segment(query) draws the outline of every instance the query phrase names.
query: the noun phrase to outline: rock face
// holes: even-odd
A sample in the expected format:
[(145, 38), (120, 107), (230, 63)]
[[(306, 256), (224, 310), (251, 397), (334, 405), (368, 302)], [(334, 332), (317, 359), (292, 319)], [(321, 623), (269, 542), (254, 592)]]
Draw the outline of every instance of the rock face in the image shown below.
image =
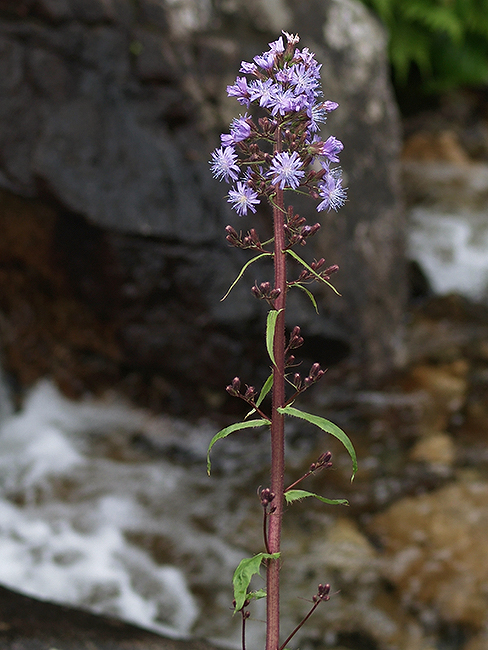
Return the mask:
[(89, 647), (94, 650), (211, 650), (214, 646), (199, 640), (188, 641), (165, 638), (132, 625), (72, 608), (40, 601), (4, 588), (0, 586), (0, 647), (4, 649), (29, 650), (43, 650), (47, 648), (61, 647), (67, 650), (75, 650), (81, 647)]
[[(222, 198), (223, 188), (211, 178), (206, 161), (238, 107), (226, 97), (226, 85), (235, 78), (241, 59), (249, 60), (283, 29), (300, 32), (303, 45), (315, 49), (323, 67), (326, 96), (341, 103), (341, 111), (330, 118), (330, 130), (345, 143), (343, 163), (350, 191), (348, 204), (339, 215), (326, 215), (323, 231), (309, 254), (326, 257), (342, 268), (337, 285), (344, 299), (319, 294), (322, 318), (301, 324), (315, 346), (313, 357), (326, 365), (350, 353), (365, 377), (373, 380), (387, 373), (398, 360), (404, 299), (403, 246), (404, 224), (397, 183), (398, 119), (387, 78), (384, 33), (363, 7), (351, 0), (264, 1), (221, 3), (110, 0), (26, 0), (0, 3), (0, 187), (52, 213), (52, 275), (65, 277), (72, 296), (93, 319), (112, 330), (123, 369), (158, 374), (170, 394), (177, 382), (220, 389), (237, 371), (264, 363), (264, 355), (253, 353), (253, 337), (261, 331), (262, 309), (249, 295), (247, 279), (224, 304), (219, 300), (245, 260), (226, 246), (222, 232), (229, 220), (241, 229), (256, 225), (234, 219)], [(296, 298), (290, 323), (300, 319), (303, 304)], [(103, 351), (95, 351), (87, 344), (86, 351), (105, 363)], [(56, 294), (56, 287), (44, 288), (45, 294)], [(7, 310), (6, 322), (16, 321)]]
[(401, 593), (403, 601), (415, 608), (429, 608), (436, 612), (444, 621), (462, 625), (475, 630), (484, 630), (488, 620), (486, 606), (486, 585), (488, 577), (488, 565), (486, 559), (486, 541), (488, 521), (488, 484), (484, 481), (474, 481), (469, 479), (421, 497), (403, 499), (394, 504), (389, 510), (375, 517), (370, 530), (384, 540), (386, 547), (385, 577), (395, 585)]

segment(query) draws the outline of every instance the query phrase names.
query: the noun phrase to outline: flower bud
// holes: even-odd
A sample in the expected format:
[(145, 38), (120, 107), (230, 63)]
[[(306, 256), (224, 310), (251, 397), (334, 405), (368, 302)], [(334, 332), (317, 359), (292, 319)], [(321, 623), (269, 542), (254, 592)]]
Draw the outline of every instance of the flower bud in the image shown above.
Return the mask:
[(256, 298), (261, 299), (263, 298), (263, 296), (258, 286), (256, 284), (252, 286), (251, 291)]
[(325, 258), (321, 258), (317, 261), (314, 261), (310, 264), (311, 268), (315, 271), (319, 270), (323, 265), (325, 262)]
[(256, 389), (252, 386), (247, 386), (244, 396), (245, 399), (248, 400), (253, 400), (256, 395)]
[(326, 601), (330, 600), (330, 588), (331, 590), (330, 584), (324, 584), (326, 585), (318, 584), (317, 600)]

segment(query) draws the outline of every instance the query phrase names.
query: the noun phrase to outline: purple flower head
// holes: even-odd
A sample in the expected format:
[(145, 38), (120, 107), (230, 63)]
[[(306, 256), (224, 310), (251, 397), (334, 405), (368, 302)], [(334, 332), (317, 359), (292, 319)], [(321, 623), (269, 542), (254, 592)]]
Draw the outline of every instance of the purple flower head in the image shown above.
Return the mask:
[(300, 110), (303, 103), (303, 96), (297, 95), (292, 88), (283, 89), (285, 88), (278, 86), (273, 93), (273, 98), (270, 104), (272, 115), (276, 115), (278, 113), (283, 116), (283, 115)]
[(342, 142), (337, 139), (333, 136), (330, 136), (322, 146), (319, 154), (324, 156), (331, 162), (338, 163), (339, 161), (338, 154), (343, 150), (344, 146)]
[(298, 35), (299, 34), (294, 35), (282, 30), (282, 34), (286, 37), (288, 44), (292, 45), (296, 45), (298, 43), (300, 39)]
[(237, 154), (232, 146), (225, 146), (217, 149), (212, 153), (211, 170), (214, 177), (220, 181), (224, 180), (228, 183), (237, 179), (239, 172), (239, 167), (236, 163), (237, 158)]
[(310, 123), (309, 130), (312, 133), (316, 133), (319, 129), (319, 125), (326, 122), (327, 118), (327, 113), (322, 102), (311, 104), (307, 109), (307, 114), (310, 119)]
[(322, 103), (323, 109), (327, 112), (331, 112), (337, 109), (339, 105), (338, 103), (328, 100)]
[(241, 66), (239, 71), (246, 74), (255, 74), (257, 71), (257, 67), (255, 63), (250, 63), (245, 61), (241, 61)]
[(236, 97), (237, 101), (241, 104), (249, 107), (250, 101), (250, 95), (246, 77), (237, 77), (235, 84), (227, 86), (227, 93), (229, 97)]
[(280, 36), (276, 41), (269, 43), (270, 50), (273, 54), (278, 55), (283, 53), (285, 49), (282, 36)]
[(295, 49), (294, 60), (301, 61), (305, 64), (309, 66), (316, 66), (318, 65), (315, 59), (315, 56), (313, 52), (310, 52), (309, 48), (305, 47), (300, 51), (299, 49)]
[(275, 85), (272, 79), (268, 79), (264, 81), (260, 80), (253, 81), (250, 86), (250, 97), (251, 103), (259, 99), (259, 105), (266, 108), (272, 103), (274, 94)]
[(290, 82), (294, 87), (296, 93), (310, 93), (314, 96), (316, 90), (320, 83), (320, 66), (315, 66), (317, 68), (309, 67), (302, 63), (291, 66)]
[(253, 60), (257, 66), (267, 71), (271, 71), (275, 63), (276, 54), (271, 50), (260, 55), (258, 55), (253, 58)]
[(279, 152), (274, 155), (269, 171), (267, 175), (272, 176), (272, 183), (275, 185), (279, 183), (280, 189), (290, 188), (295, 189), (299, 186), (301, 177), (306, 173), (300, 169), (302, 162), (296, 151), (291, 154), (287, 152)]
[[(340, 167), (328, 171), (318, 185), (319, 195), (323, 199), (316, 208), (318, 212), (325, 210), (329, 211), (332, 209), (336, 211), (343, 206), (346, 200), (347, 194), (346, 188), (342, 188), (342, 180)], [(326, 165), (322, 165), (326, 168)]]
[(250, 137), (251, 133), (251, 127), (247, 121), (249, 117), (246, 112), (244, 116), (240, 115), (238, 118), (234, 118), (231, 124), (230, 131), (230, 135), (226, 134), (221, 134), (221, 145), (228, 146), (234, 145)]
[(293, 74), (293, 67), (291, 67), (287, 64), (285, 64), (282, 69), (278, 70), (275, 75), (276, 80), (282, 84), (289, 84), (292, 78)]
[(253, 213), (257, 212), (254, 206), (260, 203), (260, 200), (257, 193), (253, 190), (244, 182), (238, 181), (236, 185), (236, 189), (229, 190), (228, 201), (241, 217), (247, 215), (247, 210), (250, 209)]

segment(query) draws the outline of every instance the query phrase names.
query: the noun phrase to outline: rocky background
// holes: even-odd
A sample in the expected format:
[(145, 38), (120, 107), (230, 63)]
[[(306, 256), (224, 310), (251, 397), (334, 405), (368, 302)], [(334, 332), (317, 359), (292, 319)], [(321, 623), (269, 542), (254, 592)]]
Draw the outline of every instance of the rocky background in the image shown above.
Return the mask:
[[(135, 400), (183, 414), (220, 404), (221, 388), (238, 372), (249, 374), (267, 363), (260, 341), (263, 309), (248, 293), (256, 277), (248, 275), (223, 304), (220, 299), (246, 259), (225, 244), (223, 228), (230, 222), (241, 230), (257, 224), (231, 215), (223, 196), (225, 189), (212, 179), (206, 161), (239, 106), (226, 96), (226, 85), (235, 79), (241, 59), (249, 60), (284, 29), (301, 33), (303, 45), (314, 49), (323, 65), (325, 94), (342, 105), (327, 125), (345, 143), (343, 162), (350, 200), (340, 215), (326, 215), (322, 232), (307, 252), (341, 265), (337, 285), (344, 299), (318, 292), (322, 317), (315, 319), (300, 295), (290, 311), (290, 325), (301, 324), (307, 337), (310, 356), (328, 366), (347, 358), (355, 377), (374, 385), (402, 360), (401, 331), (405, 303), (404, 220), (398, 180), (399, 117), (388, 81), (384, 32), (360, 4), (334, 0), (222, 2), (131, 0), (28, 0), (0, 2), (0, 96), (1, 278), (2, 338), (7, 369), (22, 387), (49, 373), (72, 395), (117, 384)], [(256, 218), (262, 232), (269, 228), (269, 216), (264, 212)], [(298, 207), (313, 215), (314, 206), (308, 202)], [(258, 280), (266, 279), (269, 269), (261, 268)]]

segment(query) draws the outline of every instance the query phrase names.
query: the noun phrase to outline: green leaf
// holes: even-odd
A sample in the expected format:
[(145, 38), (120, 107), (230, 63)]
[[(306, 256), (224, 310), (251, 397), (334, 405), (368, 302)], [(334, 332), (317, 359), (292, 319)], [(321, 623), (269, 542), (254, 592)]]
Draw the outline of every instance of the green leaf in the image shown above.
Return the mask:
[[(271, 374), (266, 381), (263, 386), (261, 390), (258, 398), (256, 402), (256, 406), (259, 407), (266, 396), (270, 391), (272, 387), (273, 383), (273, 374)], [(256, 409), (252, 408), (246, 415), (244, 419), (246, 419), (256, 412)]]
[(304, 412), (290, 406), (277, 409), (280, 413), (305, 420), (307, 421), (340, 440), (348, 452), (352, 460), (353, 470), (351, 481), (353, 480), (357, 470), (357, 460), (354, 448), (350, 440), (343, 430), (333, 423), (321, 417)]
[(226, 437), (233, 432), (240, 430), (254, 427), (269, 426), (271, 422), (265, 419), (257, 419), (244, 422), (235, 423), (221, 430), (216, 434), (215, 434), (210, 443), (207, 452), (207, 473), (209, 476), (211, 471), (210, 452), (212, 448), (217, 441)]
[(310, 492), (302, 490), (297, 490), (293, 489), (285, 492), (284, 494), (286, 502), (289, 504), (295, 501), (298, 501), (308, 497), (314, 497), (324, 503), (331, 505), (348, 505), (348, 501), (345, 499), (338, 499), (332, 500)]
[(303, 285), (297, 282), (292, 285), (297, 287), (301, 289), (304, 293), (306, 293), (312, 303), (317, 314), (319, 313), (317, 303), (313, 294)]
[(249, 597), (247, 590), (251, 580), (254, 575), (259, 574), (259, 570), (262, 562), (265, 559), (278, 559), (281, 553), (275, 553), (271, 554), (265, 553), (259, 553), (253, 557), (241, 560), (234, 573), (233, 579), (235, 606), (235, 612), (241, 610), (244, 605), (245, 600)]
[(322, 277), (317, 273), (303, 260), (291, 249), (287, 249), (285, 252), (289, 254), (305, 268), (319, 281), (327, 285), (339, 296), (341, 295), (335, 288), (334, 286)]
[(259, 259), (266, 256), (272, 256), (274, 253), (261, 253), (250, 260), (243, 266), (240, 272), (237, 277), (221, 300), (221, 301), (225, 300), (244, 273), (250, 265)]
[(258, 600), (264, 598), (266, 598), (267, 594), (265, 589), (262, 589), (251, 592), (247, 592), (247, 599), (252, 600)]
[(255, 405), (259, 407), (266, 396), (270, 391), (273, 385), (273, 374), (271, 374), (266, 381), (263, 386), (257, 401)]
[(275, 362), (273, 347), (274, 347), (274, 339), (276, 324), (277, 319), (279, 315), (283, 310), (281, 309), (279, 310), (270, 310), (268, 314), (267, 320), (266, 331), (266, 342), (267, 350), (273, 365), (276, 365)]

